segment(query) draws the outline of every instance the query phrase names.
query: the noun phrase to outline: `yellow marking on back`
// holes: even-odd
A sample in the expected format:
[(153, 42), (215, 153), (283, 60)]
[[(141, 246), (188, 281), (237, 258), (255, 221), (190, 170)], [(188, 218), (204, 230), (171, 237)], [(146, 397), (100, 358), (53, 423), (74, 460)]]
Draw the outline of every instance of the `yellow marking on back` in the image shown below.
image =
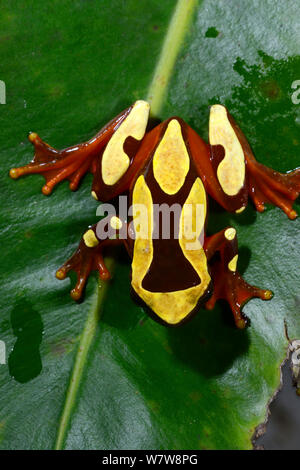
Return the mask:
[(153, 203), (151, 193), (146, 183), (143, 174), (137, 180), (134, 187), (132, 199), (132, 206), (143, 204), (148, 212), (144, 212), (137, 217), (137, 215), (133, 215), (133, 221), (135, 232), (135, 237), (134, 250), (132, 262), (132, 286), (140, 297), (149, 305), (147, 299), (144, 298), (143, 293), (142, 282), (151, 264), (153, 256), (152, 231), (153, 229)]
[(159, 185), (164, 192), (170, 195), (176, 194), (183, 185), (190, 166), (190, 159), (182, 136), (181, 127), (179, 123), (175, 118), (169, 122), (164, 135), (157, 148), (153, 160), (153, 170), (154, 176)]
[(93, 230), (89, 229), (83, 236), (83, 239), (86, 246), (92, 248), (98, 245), (99, 243), (98, 239), (97, 239)]
[(237, 267), (238, 255), (238, 254), (234, 256), (228, 264), (228, 268), (233, 272), (235, 272)]
[(229, 120), (227, 114), (225, 107), (220, 105), (213, 105), (210, 110), (209, 133), (210, 145), (222, 145), (225, 151), (225, 155), (223, 159), (220, 163), (217, 170), (217, 176), (223, 190), (227, 195), (232, 196), (236, 195), (240, 191), (244, 184), (245, 178), (245, 166), (244, 153), (241, 145)]
[(110, 223), (111, 227), (116, 230), (120, 230), (122, 228), (123, 224), (122, 222), (118, 217), (114, 216), (112, 218), (111, 216)]
[(103, 154), (102, 161), (102, 179), (106, 185), (113, 185), (124, 175), (128, 168), (130, 163), (130, 160), (128, 156), (124, 151), (123, 146), (125, 141), (128, 137), (132, 137), (137, 140), (140, 140), (144, 137), (149, 115), (150, 105), (145, 101), (137, 100), (129, 114), (114, 133), (107, 145)]
[(243, 206), (241, 207), (234, 212), (238, 214), (241, 213), (245, 210), (246, 206)]
[(98, 201), (98, 199), (97, 195), (95, 191), (92, 191), (91, 194), (94, 199)]
[(232, 228), (228, 228), (224, 233), (226, 239), (230, 241), (234, 239), (236, 235), (236, 231), (235, 229), (231, 227)]
[[(136, 182), (133, 192), (133, 205), (138, 204), (144, 204), (147, 208), (147, 215), (141, 220), (140, 213), (136, 224), (137, 218), (133, 217), (135, 230), (139, 224), (139, 232), (136, 231), (136, 236), (132, 264), (132, 286), (141, 299), (163, 320), (169, 324), (176, 324), (183, 320), (197, 305), (199, 300), (207, 290), (210, 280), (210, 276), (207, 269), (207, 260), (202, 245), (198, 239), (204, 227), (206, 211), (206, 196), (204, 188), (200, 179), (196, 180), (184, 205), (180, 220), (180, 225), (179, 242), (182, 250), (185, 256), (196, 271), (201, 281), (200, 284), (184, 290), (169, 292), (150, 292), (142, 287), (142, 283), (151, 265), (153, 257), (153, 245), (152, 241), (153, 221), (153, 203), (151, 193), (146, 183), (143, 175), (141, 175)], [(202, 207), (202, 211), (196, 211), (196, 203)], [(194, 209), (189, 219), (189, 205)], [(195, 221), (198, 215), (199, 220)]]

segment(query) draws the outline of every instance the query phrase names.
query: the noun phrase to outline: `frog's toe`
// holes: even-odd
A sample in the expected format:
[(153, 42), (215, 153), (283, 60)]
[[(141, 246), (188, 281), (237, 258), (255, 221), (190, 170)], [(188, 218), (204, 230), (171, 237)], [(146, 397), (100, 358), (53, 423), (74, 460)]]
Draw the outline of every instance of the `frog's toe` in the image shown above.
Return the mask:
[(206, 304), (206, 308), (212, 309), (219, 298), (227, 301), (233, 313), (235, 324), (240, 330), (250, 325), (250, 320), (244, 313), (242, 309), (246, 302), (247, 302), (252, 298), (259, 298), (263, 300), (269, 300), (273, 297), (273, 293), (269, 290), (262, 289), (247, 283), (239, 273), (235, 270), (226, 269), (221, 262), (216, 262), (212, 267), (212, 277), (214, 286), (214, 290), (212, 296)]
[(98, 270), (100, 278), (103, 280), (107, 280), (111, 277), (110, 273), (105, 264), (102, 253), (102, 248), (101, 243), (96, 244), (93, 246), (87, 246), (84, 235), (76, 251), (56, 272), (57, 279), (61, 280), (65, 279), (69, 271), (74, 270), (77, 276), (77, 281), (75, 287), (70, 292), (71, 297), (75, 300), (80, 300), (84, 291), (88, 279), (92, 270)]
[(248, 177), (249, 181), (249, 194), (252, 199), (257, 210), (261, 212), (265, 210), (265, 203), (270, 203), (282, 209), (291, 220), (295, 219), (298, 215), (296, 211), (293, 208), (293, 203), (298, 197), (300, 193), (300, 167), (294, 170), (285, 174), (273, 170), (253, 160), (249, 160), (248, 165), (249, 173)]
[(27, 165), (11, 169), (9, 174), (12, 179), (18, 179), (19, 177), (31, 174), (41, 174), (46, 179), (46, 183), (42, 188), (43, 195), (50, 195), (57, 184), (67, 178), (70, 182), (70, 190), (76, 190), (84, 174), (90, 171), (95, 172), (95, 166), (94, 161), (96, 157), (95, 149), (91, 143), (80, 144), (63, 150), (57, 150), (50, 146), (39, 137), (37, 133), (31, 132), (28, 137), (29, 141), (34, 145), (34, 159)]

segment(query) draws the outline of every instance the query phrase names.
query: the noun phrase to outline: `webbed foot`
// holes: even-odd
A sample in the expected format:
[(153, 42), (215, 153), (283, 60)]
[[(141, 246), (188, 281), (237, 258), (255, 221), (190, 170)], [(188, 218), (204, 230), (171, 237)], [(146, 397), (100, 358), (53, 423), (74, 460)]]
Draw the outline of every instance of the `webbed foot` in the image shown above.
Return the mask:
[[(96, 226), (93, 226), (86, 231), (82, 238), (76, 251), (56, 272), (56, 276), (60, 281), (66, 278), (68, 272), (72, 270), (76, 272), (77, 276), (77, 282), (74, 288), (70, 291), (71, 297), (75, 300), (79, 300), (82, 296), (82, 294), (90, 274), (94, 270), (98, 270), (100, 278), (103, 280), (107, 280), (111, 277), (110, 273), (105, 264), (103, 257), (103, 249), (105, 245), (105, 242), (100, 242), (96, 236)], [(111, 240), (107, 240), (106, 244)]]
[[(208, 260), (212, 260), (211, 267), (211, 273), (213, 284), (213, 292), (211, 297), (205, 305), (207, 309), (213, 309), (217, 300), (222, 299), (226, 300), (231, 308), (236, 326), (241, 329), (245, 328), (249, 324), (249, 320), (243, 312), (242, 308), (245, 303), (252, 298), (256, 297), (265, 300), (270, 300), (273, 296), (271, 291), (258, 288), (247, 283), (239, 273), (237, 269), (238, 253), (238, 248), (236, 231), (232, 226), (208, 238), (205, 243), (205, 249)], [(214, 260), (213, 255), (219, 251), (219, 259)]]

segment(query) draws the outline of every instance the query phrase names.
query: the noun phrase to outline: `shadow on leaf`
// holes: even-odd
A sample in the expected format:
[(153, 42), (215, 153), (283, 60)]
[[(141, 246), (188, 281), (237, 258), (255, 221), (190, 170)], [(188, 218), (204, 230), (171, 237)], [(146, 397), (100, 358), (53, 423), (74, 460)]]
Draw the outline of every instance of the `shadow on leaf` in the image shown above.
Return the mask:
[(213, 311), (200, 310), (195, 318), (185, 325), (175, 329), (168, 329), (168, 335), (169, 343), (173, 353), (178, 359), (208, 378), (220, 375), (230, 368), (234, 361), (239, 357), (247, 353), (250, 343), (249, 335), (247, 330), (237, 330), (233, 324), (232, 315), (228, 308), (224, 308), (222, 304), (222, 312), (219, 304)]

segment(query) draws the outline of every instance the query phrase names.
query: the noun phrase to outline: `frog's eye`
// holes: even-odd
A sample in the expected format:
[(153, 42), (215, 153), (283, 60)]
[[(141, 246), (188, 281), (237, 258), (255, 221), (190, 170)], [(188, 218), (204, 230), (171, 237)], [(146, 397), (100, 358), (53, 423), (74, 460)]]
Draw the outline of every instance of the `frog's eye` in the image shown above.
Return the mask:
[(209, 133), (209, 140), (212, 147), (212, 152), (214, 152), (214, 146), (222, 146), (224, 151), (220, 162), (220, 157), (218, 158), (219, 162), (217, 169), (217, 178), (225, 194), (229, 196), (236, 196), (243, 187), (245, 180), (245, 161), (243, 149), (229, 118), (226, 108), (221, 105), (213, 105), (210, 110)]
[(124, 145), (127, 138), (130, 137), (139, 141), (144, 137), (149, 115), (150, 105), (145, 101), (140, 100), (135, 102), (129, 114), (117, 129), (109, 141), (105, 149), (102, 157), (101, 168), (102, 178), (104, 183), (109, 186), (116, 184), (126, 172), (130, 164), (130, 159), (124, 150)]

